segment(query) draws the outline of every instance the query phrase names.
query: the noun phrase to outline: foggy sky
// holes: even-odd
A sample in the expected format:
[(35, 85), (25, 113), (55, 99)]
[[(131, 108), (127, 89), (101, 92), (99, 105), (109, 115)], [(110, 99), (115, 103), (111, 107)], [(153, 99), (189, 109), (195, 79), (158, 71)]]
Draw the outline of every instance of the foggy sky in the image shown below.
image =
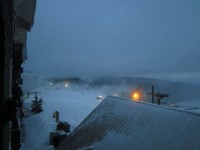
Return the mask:
[(158, 74), (198, 74), (200, 71), (200, 0), (39, 0), (37, 3), (35, 22), (31, 32), (28, 35), (27, 43), (28, 53), (28, 59), (24, 65), (25, 70), (30, 70), (39, 73), (61, 75), (76, 75), (80, 76), (103, 75), (126, 76), (134, 76)]

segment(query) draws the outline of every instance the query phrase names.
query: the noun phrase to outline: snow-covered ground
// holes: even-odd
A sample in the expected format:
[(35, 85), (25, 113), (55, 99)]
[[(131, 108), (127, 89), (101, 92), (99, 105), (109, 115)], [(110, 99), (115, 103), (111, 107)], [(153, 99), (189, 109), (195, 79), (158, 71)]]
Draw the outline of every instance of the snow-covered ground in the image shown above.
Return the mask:
[(25, 141), (22, 145), (22, 150), (41, 149), (55, 149), (49, 146), (49, 132), (54, 132), (56, 128), (57, 123), (53, 117), (53, 111), (59, 111), (60, 120), (65, 121), (75, 127), (98, 105), (102, 101), (95, 98), (99, 95), (106, 95), (100, 90), (81, 90), (72, 85), (67, 87), (60, 83), (57, 84), (52, 86), (48, 86), (32, 89), (29, 98), (24, 101), (24, 106), (30, 109), (31, 102), (34, 98), (36, 91), (38, 94), (38, 98), (42, 97), (44, 101), (43, 107), (44, 111), (38, 114), (27, 117), (23, 119), (25, 126), (25, 130), (26, 134), (25, 137)]
[[(133, 87), (138, 87), (139, 84), (143, 85), (145, 92), (150, 91), (152, 84), (156, 84), (157, 89), (170, 94), (170, 99), (166, 100), (174, 105), (171, 107), (176, 107), (197, 113), (200, 113), (200, 96), (199, 91), (200, 87), (196, 86), (177, 83), (173, 83), (159, 80), (143, 79), (126, 79), (122, 79), (123, 84), (117, 82), (109, 78), (105, 80), (87, 81), (87, 83), (90, 82), (90, 86), (88, 86), (84, 83), (85, 84), (69, 84), (67, 85), (63, 82), (50, 83), (50, 81), (34, 75), (24, 76), (25, 84), (23, 88), (25, 96), (27, 92), (31, 92), (29, 98), (24, 101), (24, 106), (29, 109), (36, 93), (38, 93), (38, 97), (43, 99), (44, 101), (43, 107), (44, 111), (38, 114), (32, 115), (23, 119), (25, 127), (25, 138), (21, 148), (23, 150), (37, 150), (54, 149), (54, 147), (49, 145), (49, 132), (55, 132), (57, 123), (53, 117), (53, 112), (59, 111), (60, 121), (68, 122), (72, 127), (71, 131), (75, 127), (80, 124), (80, 122), (102, 101), (96, 97), (100, 95), (104, 97), (108, 95), (112, 95), (119, 94), (127, 96), (126, 90), (128, 94)], [(111, 86), (106, 83), (113, 84)]]

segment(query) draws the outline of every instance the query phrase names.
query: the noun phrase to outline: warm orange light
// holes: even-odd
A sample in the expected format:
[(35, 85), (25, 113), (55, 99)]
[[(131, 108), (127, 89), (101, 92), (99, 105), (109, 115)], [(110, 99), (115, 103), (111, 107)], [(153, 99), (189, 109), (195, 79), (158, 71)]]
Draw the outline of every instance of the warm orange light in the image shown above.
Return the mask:
[(131, 97), (133, 100), (137, 100), (137, 101), (141, 100), (141, 93), (137, 91), (134, 91), (131, 96)]
[(133, 95), (134, 99), (138, 99), (139, 97), (138, 93), (134, 93)]

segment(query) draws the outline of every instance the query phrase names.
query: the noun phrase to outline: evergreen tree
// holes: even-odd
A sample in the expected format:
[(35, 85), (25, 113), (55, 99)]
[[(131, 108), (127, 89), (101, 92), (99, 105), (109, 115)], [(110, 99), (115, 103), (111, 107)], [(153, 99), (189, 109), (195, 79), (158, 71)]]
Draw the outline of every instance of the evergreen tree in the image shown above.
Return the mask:
[(31, 106), (32, 110), (30, 111), (37, 113), (39, 113), (43, 111), (42, 103), (43, 104), (44, 103), (42, 98), (38, 99), (37, 92), (34, 98), (36, 99), (31, 101), (33, 102), (32, 103)]

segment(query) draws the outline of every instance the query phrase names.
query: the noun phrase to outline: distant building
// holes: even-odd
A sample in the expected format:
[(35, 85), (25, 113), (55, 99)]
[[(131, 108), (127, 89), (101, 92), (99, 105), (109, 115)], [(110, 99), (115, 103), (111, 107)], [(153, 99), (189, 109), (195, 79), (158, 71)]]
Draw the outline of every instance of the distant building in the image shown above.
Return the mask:
[(93, 150), (164, 150), (162, 149), (171, 150), (200, 150), (200, 114), (190, 112), (181, 110), (174, 108), (164, 106), (160, 106), (155, 104), (131, 101), (127, 99), (120, 98), (108, 96), (97, 108), (93, 110), (93, 111), (57, 148), (57, 150), (84, 150), (88, 149)]

